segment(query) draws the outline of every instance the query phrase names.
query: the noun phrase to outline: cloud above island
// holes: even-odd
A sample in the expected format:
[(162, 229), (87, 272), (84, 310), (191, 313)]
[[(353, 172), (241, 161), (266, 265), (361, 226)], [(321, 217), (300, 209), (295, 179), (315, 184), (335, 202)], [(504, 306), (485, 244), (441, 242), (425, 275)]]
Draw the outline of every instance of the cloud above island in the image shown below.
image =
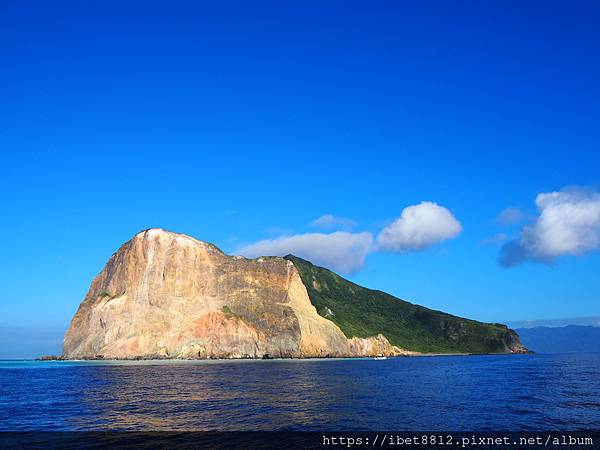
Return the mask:
[(561, 256), (570, 255), (578, 256), (596, 250), (600, 249), (600, 193), (578, 189), (569, 189), (560, 191), (538, 194), (535, 201), (538, 212), (537, 216), (533, 222), (522, 227), (518, 239), (506, 243), (501, 249), (498, 260), (500, 265), (506, 267), (512, 267), (528, 260), (534, 262), (551, 263)]
[(242, 247), (236, 253), (251, 258), (265, 255), (280, 256), (291, 254), (308, 260), (316, 264), (344, 272), (349, 273), (355, 272), (364, 266), (366, 256), (371, 252), (373, 245), (373, 236), (370, 232), (352, 233), (339, 231), (330, 234), (318, 233), (307, 233), (262, 240)]
[(520, 208), (516, 207), (508, 207), (501, 212), (496, 219), (497, 222), (502, 225), (515, 225), (520, 223), (525, 219), (525, 214)]
[(357, 225), (356, 221), (352, 219), (344, 217), (335, 216), (331, 214), (325, 214), (311, 222), (311, 227), (318, 228), (324, 230), (330, 230), (334, 229), (341, 230), (349, 230), (353, 228)]
[[(374, 252), (386, 251), (397, 252), (422, 251), (440, 242), (456, 237), (462, 230), (462, 226), (449, 210), (433, 202), (421, 202), (420, 204), (406, 207), (398, 218), (379, 232), (376, 241), (372, 232), (366, 231), (360, 232), (338, 231), (327, 233), (316, 233), (288, 234), (247, 244), (237, 249), (236, 254), (251, 258), (262, 256), (282, 256), (293, 254), (319, 265), (344, 273), (353, 273), (363, 268), (368, 255)], [(338, 228), (350, 228), (356, 225), (354, 220), (326, 214), (313, 221), (310, 226), (327, 229)]]
[(423, 250), (440, 242), (456, 237), (462, 230), (462, 225), (448, 209), (432, 202), (421, 202), (420, 204), (407, 207), (402, 211), (401, 216), (379, 233), (377, 240), (381, 249), (397, 252), (416, 251)]

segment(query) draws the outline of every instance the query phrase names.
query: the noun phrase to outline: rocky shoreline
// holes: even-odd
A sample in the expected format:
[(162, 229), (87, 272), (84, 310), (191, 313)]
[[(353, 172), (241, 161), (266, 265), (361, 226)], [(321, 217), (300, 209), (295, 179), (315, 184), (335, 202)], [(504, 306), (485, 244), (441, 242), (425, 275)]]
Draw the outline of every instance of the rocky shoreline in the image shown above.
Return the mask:
[[(62, 356), (50, 355), (37, 358), (36, 361), (135, 361), (228, 361), (251, 360), (328, 360), (341, 359), (345, 360), (354, 359), (368, 359), (377, 357), (375, 356), (323, 356), (317, 357), (313, 356), (293, 357), (276, 357), (271, 355), (239, 357), (223, 357), (201, 358), (178, 358), (166, 357), (158, 355), (146, 356), (140, 356), (121, 358), (105, 358), (101, 357), (69, 358)], [(426, 357), (455, 356), (508, 356), (520, 354), (525, 355), (535, 354), (535, 352), (529, 350), (524, 352), (504, 353), (429, 353), (409, 352), (401, 354), (385, 356), (387, 358)]]

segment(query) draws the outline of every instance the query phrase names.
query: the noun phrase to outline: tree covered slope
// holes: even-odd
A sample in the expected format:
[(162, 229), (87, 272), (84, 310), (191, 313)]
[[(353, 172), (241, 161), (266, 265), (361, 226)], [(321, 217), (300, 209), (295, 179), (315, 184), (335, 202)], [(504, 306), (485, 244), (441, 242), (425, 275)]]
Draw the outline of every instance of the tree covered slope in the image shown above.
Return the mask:
[(500, 324), (488, 324), (462, 318), (430, 309), (401, 300), (384, 292), (365, 288), (346, 280), (333, 272), (292, 255), (284, 257), (292, 261), (297, 268), (311, 300), (320, 315), (329, 319), (338, 325), (347, 337), (369, 337), (381, 333), (393, 344), (405, 349), (428, 353), (487, 353), (526, 352), (515, 332)]

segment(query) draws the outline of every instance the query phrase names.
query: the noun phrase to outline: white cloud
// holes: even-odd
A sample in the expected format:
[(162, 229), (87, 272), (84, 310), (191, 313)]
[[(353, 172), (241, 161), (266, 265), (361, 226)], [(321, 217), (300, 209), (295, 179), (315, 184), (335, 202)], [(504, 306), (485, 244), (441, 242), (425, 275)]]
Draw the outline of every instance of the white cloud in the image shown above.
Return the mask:
[(366, 256), (373, 248), (373, 236), (370, 232), (354, 233), (340, 231), (329, 234), (319, 233), (307, 233), (268, 239), (244, 246), (238, 249), (237, 254), (252, 258), (260, 256), (283, 256), (290, 254), (306, 259), (316, 264), (335, 270), (347, 273), (355, 272), (364, 266)]
[(514, 225), (523, 221), (525, 214), (519, 208), (515, 207), (510, 207), (505, 209), (498, 215), (497, 220), (500, 224), (505, 225)]
[(515, 265), (528, 259), (534, 261), (551, 262), (559, 256), (568, 255), (580, 255), (600, 248), (600, 193), (578, 190), (564, 190), (559, 192), (541, 193), (536, 198), (536, 204), (539, 214), (534, 222), (522, 228), (519, 239), (506, 244), (501, 252), (499, 260), (500, 264), (506, 266)]
[(352, 219), (348, 218), (335, 216), (331, 214), (326, 214), (314, 220), (311, 224), (311, 226), (325, 230), (339, 229), (343, 230), (347, 230), (351, 229), (356, 226), (356, 222)]
[(270, 227), (265, 230), (268, 235), (270, 236), (279, 235), (283, 235), (292, 234), (293, 231), (289, 229), (285, 228), (275, 227)]
[(596, 249), (600, 246), (600, 193), (586, 193), (573, 191), (539, 194), (536, 199), (536, 204), (540, 214), (538, 218), (534, 224), (523, 228), (521, 239), (522, 244), (534, 254), (542, 258), (553, 258), (565, 254), (578, 255)]
[(489, 238), (483, 240), (482, 243), (485, 245), (496, 245), (501, 244), (506, 241), (508, 240), (508, 235), (505, 233), (498, 233), (493, 236)]
[[(372, 232), (360, 232), (338, 231), (330, 233), (320, 233), (288, 234), (263, 240), (240, 247), (236, 253), (250, 258), (262, 256), (282, 256), (292, 254), (333, 270), (348, 273), (356, 272), (364, 266), (367, 255), (377, 250), (408, 251), (418, 251), (437, 243), (454, 237), (462, 231), (461, 225), (447, 209), (432, 202), (423, 202), (418, 205), (410, 206), (403, 210), (401, 217), (380, 232), (378, 236), (378, 246), (374, 245), (374, 238)], [(326, 214), (313, 221), (312, 225), (320, 228), (351, 227), (357, 223), (353, 220)]]
[(422, 250), (439, 242), (456, 237), (462, 230), (461, 224), (448, 209), (432, 202), (421, 202), (420, 204), (407, 207), (402, 211), (401, 216), (379, 233), (378, 240), (380, 248), (400, 252)]

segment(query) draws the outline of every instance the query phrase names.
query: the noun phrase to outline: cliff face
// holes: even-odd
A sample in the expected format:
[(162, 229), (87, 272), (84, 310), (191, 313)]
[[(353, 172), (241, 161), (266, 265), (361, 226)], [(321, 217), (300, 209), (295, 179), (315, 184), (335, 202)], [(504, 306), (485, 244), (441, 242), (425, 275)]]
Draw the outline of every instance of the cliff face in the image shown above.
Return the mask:
[(336, 324), (318, 314), (293, 262), (277, 257), (268, 257), (251, 260), (226, 255), (213, 245), (186, 236), (157, 229), (151, 229), (140, 233), (120, 248), (109, 260), (102, 272), (94, 279), (65, 336), (63, 354), (65, 358), (125, 358), (148, 357), (193, 358), (232, 358), (273, 356), (300, 357), (391, 355), (406, 353), (402, 349), (391, 345), (383, 335), (377, 335), (348, 339)]

